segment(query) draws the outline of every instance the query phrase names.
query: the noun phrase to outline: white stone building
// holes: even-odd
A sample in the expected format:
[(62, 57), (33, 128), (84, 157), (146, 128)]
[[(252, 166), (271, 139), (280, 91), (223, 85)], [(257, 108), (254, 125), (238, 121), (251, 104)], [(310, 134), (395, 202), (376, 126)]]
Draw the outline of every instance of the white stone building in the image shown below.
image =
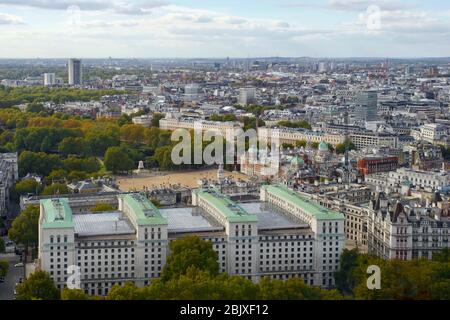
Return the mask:
[(81, 288), (90, 294), (105, 295), (112, 285), (131, 281), (140, 287), (159, 277), (168, 255), (170, 241), (189, 235), (194, 235), (211, 242), (217, 255), (220, 271), (243, 276), (255, 281), (265, 276), (281, 279), (300, 276), (311, 286), (334, 287), (334, 272), (338, 270), (340, 255), (345, 244), (343, 215), (329, 210), (302, 198), (295, 192), (280, 186), (266, 186), (261, 189), (261, 202), (238, 204), (214, 190), (194, 190), (192, 196), (194, 208), (158, 209), (142, 194), (123, 194), (118, 196), (119, 207), (117, 211), (93, 214), (82, 212), (73, 214), (68, 199), (63, 198), (42, 200), (40, 206), (38, 267), (48, 272), (60, 289), (64, 287), (69, 275), (66, 270), (72, 265), (80, 267), (81, 279)]

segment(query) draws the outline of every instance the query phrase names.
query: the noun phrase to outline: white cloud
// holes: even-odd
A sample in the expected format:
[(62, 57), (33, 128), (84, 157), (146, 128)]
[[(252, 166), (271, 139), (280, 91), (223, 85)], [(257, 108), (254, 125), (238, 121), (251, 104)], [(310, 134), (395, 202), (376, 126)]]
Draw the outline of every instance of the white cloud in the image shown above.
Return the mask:
[(0, 13), (0, 25), (19, 25), (24, 24), (24, 23), (23, 19), (17, 16), (12, 15), (8, 14), (4, 14)]
[[(322, 27), (313, 27), (301, 21), (284, 21), (276, 19), (251, 18), (243, 15), (232, 15), (224, 12), (173, 5), (155, 6), (151, 11), (152, 15), (118, 15), (111, 8), (103, 11), (91, 6), (91, 11), (84, 11), (79, 21), (74, 26), (59, 19), (58, 25), (52, 24), (17, 28), (20, 32), (0, 34), (0, 41), (6, 41), (10, 44), (3, 56), (11, 55), (15, 52), (33, 56), (46, 56), (50, 52), (57, 56), (108, 56), (112, 55), (125, 57), (186, 56), (258, 56), (283, 55), (296, 56), (313, 55), (318, 56), (399, 55), (404, 52), (419, 55), (435, 51), (440, 55), (450, 55), (450, 45), (447, 40), (450, 33), (450, 19), (443, 13), (439, 15), (430, 11), (406, 10), (381, 10), (381, 30), (374, 32), (367, 29), (365, 9), (359, 13), (355, 12), (351, 21), (338, 23), (324, 23)], [(102, 5), (103, 1), (88, 1), (92, 4)], [(437, 46), (429, 46), (430, 41), (434, 41)], [(61, 16), (67, 13), (62, 11)]]
[(143, 15), (148, 14), (155, 8), (167, 5), (169, 4), (167, 2), (160, 0), (148, 0), (137, 3), (129, 0), (125, 1), (109, 0), (0, 0), (0, 5), (15, 6), (33, 8), (53, 10), (66, 10), (71, 7), (77, 7), (83, 11), (103, 11), (112, 12), (117, 14), (130, 15)]

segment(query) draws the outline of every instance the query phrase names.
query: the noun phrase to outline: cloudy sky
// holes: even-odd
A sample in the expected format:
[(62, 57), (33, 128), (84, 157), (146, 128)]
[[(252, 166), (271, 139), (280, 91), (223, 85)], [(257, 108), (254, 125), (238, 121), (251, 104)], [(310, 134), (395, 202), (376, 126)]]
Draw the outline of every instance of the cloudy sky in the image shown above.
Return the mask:
[(151, 58), (156, 57), (211, 57), (300, 56), (323, 57), (435, 57), (450, 56), (450, 1), (446, 0), (193, 0), (0, 0), (0, 58), (16, 58), (117, 57)]

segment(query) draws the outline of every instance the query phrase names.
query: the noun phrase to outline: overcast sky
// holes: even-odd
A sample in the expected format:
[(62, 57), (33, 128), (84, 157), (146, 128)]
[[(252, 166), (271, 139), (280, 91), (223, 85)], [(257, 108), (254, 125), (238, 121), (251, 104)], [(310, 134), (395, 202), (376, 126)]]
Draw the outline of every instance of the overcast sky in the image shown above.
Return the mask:
[(56, 58), (79, 57), (83, 58), (112, 57), (118, 58), (193, 57), (303, 56), (320, 57), (433, 57), (450, 56), (450, 0), (251, 0), (0, 0), (0, 58)]

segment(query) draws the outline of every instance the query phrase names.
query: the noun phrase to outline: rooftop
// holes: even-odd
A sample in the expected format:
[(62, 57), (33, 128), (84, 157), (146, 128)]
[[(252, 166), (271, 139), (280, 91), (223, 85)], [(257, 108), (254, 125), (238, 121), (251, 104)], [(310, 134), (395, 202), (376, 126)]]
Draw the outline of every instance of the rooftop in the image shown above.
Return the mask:
[(43, 228), (51, 229), (58, 228), (73, 228), (72, 211), (69, 205), (69, 202), (67, 198), (57, 198), (55, 199), (51, 199), (41, 200), (40, 202), (44, 209), (44, 213), (45, 215), (44, 219)]
[(184, 208), (164, 209), (160, 210), (161, 215), (168, 221), (168, 232), (178, 233), (185, 232), (194, 232), (217, 231), (222, 231), (225, 229), (219, 223), (211, 218), (209, 218), (205, 215), (203, 215), (200, 208), (189, 208)]
[(240, 205), (248, 212), (257, 216), (258, 220), (258, 229), (261, 230), (292, 229), (305, 228), (309, 228), (308, 224), (285, 214), (279, 209), (266, 203), (256, 202), (250, 203), (244, 203)]
[(257, 215), (248, 213), (243, 207), (234, 202), (224, 195), (220, 194), (215, 191), (211, 190), (198, 190), (193, 191), (202, 197), (218, 210), (229, 222), (243, 222), (241, 223), (250, 222), (258, 222)]
[(341, 220), (345, 219), (343, 214), (338, 212), (332, 211), (314, 202), (304, 198), (299, 195), (298, 193), (283, 186), (278, 186), (267, 185), (262, 187), (266, 189), (270, 192), (298, 207), (305, 211), (312, 216), (318, 220)]
[(158, 208), (144, 195), (135, 193), (136, 194), (125, 194), (120, 196), (124, 201), (132, 210), (136, 218), (136, 223), (141, 226), (152, 225), (167, 225), (167, 220), (163, 217), (162, 217)]
[(87, 214), (78, 214), (73, 216), (74, 232), (79, 236), (96, 236), (115, 235), (134, 234), (135, 230), (132, 226), (130, 222), (122, 212), (106, 212), (105, 213)]

